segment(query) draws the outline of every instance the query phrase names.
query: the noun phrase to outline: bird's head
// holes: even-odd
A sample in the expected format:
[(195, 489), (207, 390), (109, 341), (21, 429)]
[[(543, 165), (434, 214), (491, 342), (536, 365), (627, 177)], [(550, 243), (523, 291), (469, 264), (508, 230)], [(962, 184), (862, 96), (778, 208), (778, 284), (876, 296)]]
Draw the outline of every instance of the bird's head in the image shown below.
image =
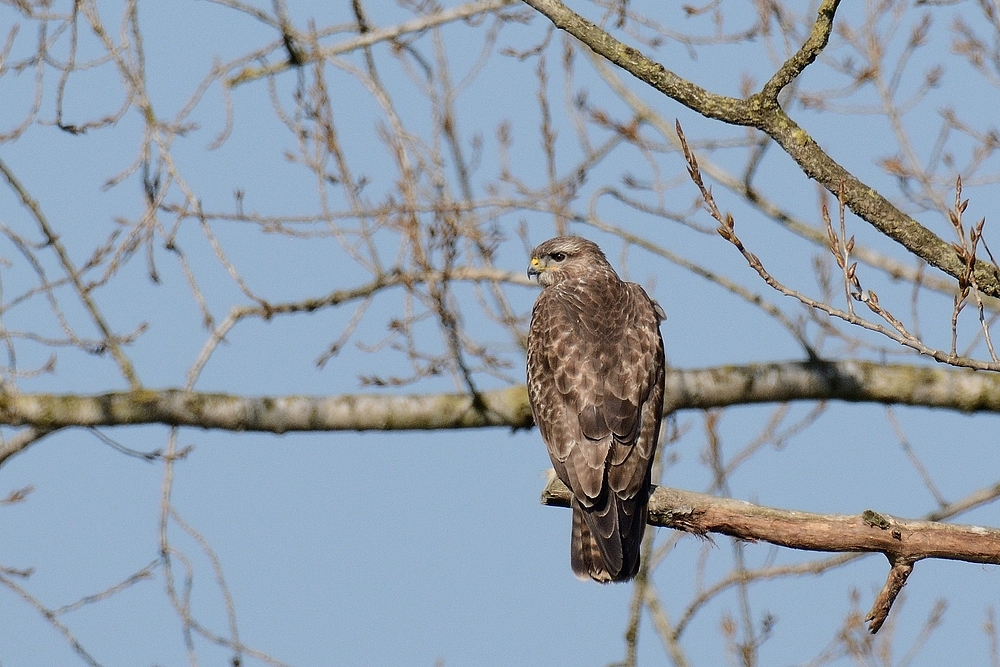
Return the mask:
[(568, 279), (586, 274), (592, 275), (595, 270), (606, 269), (611, 275), (615, 275), (604, 254), (596, 244), (584, 238), (575, 236), (562, 236), (550, 239), (540, 244), (533, 250), (527, 273), (529, 279), (536, 279), (542, 287), (548, 287)]

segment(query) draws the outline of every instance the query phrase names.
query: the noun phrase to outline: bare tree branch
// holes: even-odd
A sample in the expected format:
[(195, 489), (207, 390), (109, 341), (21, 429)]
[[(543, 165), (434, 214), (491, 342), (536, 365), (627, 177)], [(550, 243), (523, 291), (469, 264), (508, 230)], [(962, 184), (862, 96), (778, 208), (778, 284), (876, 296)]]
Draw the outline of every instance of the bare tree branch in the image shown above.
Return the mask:
[[(779, 566), (771, 565), (748, 571), (740, 572), (734, 571), (699, 593), (688, 605), (676, 624), (674, 640), (678, 638), (699, 609), (719, 595), (722, 591), (742, 583), (774, 579), (779, 577), (796, 576), (807, 574), (818, 575), (868, 555), (860, 552), (854, 553), (844, 553), (815, 560)], [(995, 484), (975, 491), (964, 498), (949, 504), (922, 517), (924, 521), (938, 522), (991, 502), (1000, 496), (1000, 484)]]
[(946, 368), (877, 363), (865, 361), (846, 361), (834, 362), (816, 361), (760, 364), (692, 370), (672, 370), (667, 372), (666, 409), (702, 409), (734, 405), (795, 400), (841, 400), (851, 402), (871, 402), (945, 408), (967, 412), (1000, 410), (1000, 397), (992, 394), (1000, 388), (1000, 376)]
[[(328, 58), (372, 45), (384, 41), (392, 40), (409, 33), (419, 32), (454, 21), (463, 20), (496, 11), (515, 2), (515, 0), (481, 0), (477, 2), (470, 2), (447, 10), (435, 12), (388, 28), (368, 31), (359, 36), (336, 45), (302, 53), (297, 58), (297, 62), (283, 61), (273, 65), (246, 67), (227, 79), (227, 85), (233, 87), (268, 76), (272, 76), (295, 66), (314, 61)], [(287, 30), (291, 26), (281, 26)]]
[(880, 629), (887, 618), (892, 605), (901, 591), (913, 569), (913, 562), (905, 558), (890, 559), (891, 567), (886, 582), (876, 598), (871, 610), (865, 620), (870, 622), (869, 628), (870, 632), (875, 633)]
[(42, 439), (54, 430), (49, 428), (38, 428), (29, 426), (12, 437), (0, 441), (0, 466), (9, 458), (23, 451), (36, 442)]
[[(115, 392), (96, 395), (25, 393), (0, 396), (0, 425), (32, 426), (40, 431), (73, 426), (111, 426), (159, 424), (239, 431), (263, 431), (267, 432), (365, 430), (420, 430), (498, 427), (527, 428), (533, 424), (524, 386), (480, 392), (482, 407), (467, 393), (390, 395), (358, 394), (326, 397), (314, 396), (286, 396), (254, 397), (173, 389)], [(667, 372), (665, 410), (702, 409), (761, 403), (809, 400), (842, 400), (943, 408), (965, 412), (1000, 412), (1000, 376), (946, 368), (884, 364), (858, 360), (834, 362), (790, 362), (685, 370), (674, 369)]]
[[(835, 195), (843, 188), (845, 204), (857, 215), (916, 255), (955, 278), (965, 276), (966, 266), (953, 246), (901, 211), (875, 189), (862, 182), (829, 156), (779, 105), (777, 95), (788, 77), (798, 73), (815, 59), (816, 49), (826, 41), (837, 2), (823, 2), (812, 36), (798, 58), (788, 62), (761, 92), (742, 99), (715, 94), (677, 75), (632, 47), (626, 45), (558, 0), (522, 0), (551, 20), (556, 27), (572, 35), (598, 54), (669, 97), (706, 117), (730, 124), (754, 127), (765, 132), (792, 157), (806, 175), (816, 180)], [(975, 275), (978, 287), (991, 296), (1000, 296), (1000, 270), (982, 260), (975, 263)]]
[(507, 426), (524, 429), (532, 424), (524, 387), (513, 388), (482, 393), (483, 408), (475, 408), (469, 394), (438, 394), (394, 396), (372, 394), (331, 397), (288, 396), (280, 397), (245, 397), (229, 394), (192, 392), (175, 389), (122, 392), (88, 396), (80, 395), (28, 394), (5, 397), (0, 424), (19, 425), (45, 422), (50, 425), (41, 428), (57, 428), (54, 423), (82, 426), (114, 426), (159, 423), (169, 425), (244, 431), (286, 432), (296, 431), (375, 430), (423, 430)]
[[(762, 541), (793, 549), (827, 552), (882, 552), (892, 564), (888, 579), (867, 618), (873, 633), (880, 628), (915, 562), (926, 557), (989, 564), (1000, 564), (1000, 529), (901, 519), (867, 509), (857, 515), (818, 514), (767, 507), (737, 500), (659, 486), (652, 491), (649, 506), (649, 524), (701, 535), (716, 533), (751, 542)], [(542, 494), (542, 504), (569, 507), (572, 492), (552, 474)]]
[[(671, 5), (613, 0), (467, 0), (378, 4), (357, 0), (312, 17), (313, 8), (286, 0), (179, 3), (170, 19), (207, 27), (178, 55), (144, 47), (170, 33), (151, 16), (139, 22), (139, 2), (28, 3), (0, 1), (0, 77), (11, 91), (0, 147), (46, 166), (20, 173), (13, 161), (0, 162), (0, 191), (10, 202), (0, 234), (0, 464), (60, 429), (75, 428), (162, 471), (157, 560), (132, 575), (56, 608), (43, 603), (45, 582), (30, 580), (36, 540), (10, 540), (29, 567), (0, 566), (0, 588), (43, 615), (85, 663), (96, 664), (103, 639), (76, 634), (74, 611), (98, 605), (155, 573), (191, 665), (203, 662), (202, 651), (227, 652), (229, 662), (285, 663), (245, 644), (240, 597), (229, 593), (228, 537), (186, 521), (189, 494), (174, 498), (174, 485), (201, 464), (178, 445), (180, 427), (256, 432), (532, 428), (523, 381), (524, 332), (530, 298), (519, 265), (543, 232), (597, 235), (625, 277), (645, 283), (686, 326), (671, 329), (677, 364), (704, 364), (683, 354), (709, 344), (704, 324), (740, 334), (734, 302), (782, 338), (774, 355), (739, 340), (733, 358), (762, 363), (670, 370), (665, 409), (708, 411), (665, 421), (664, 465), (703, 444), (711, 494), (730, 495), (735, 473), (751, 462), (777, 476), (761, 456), (797, 439), (824, 443), (814, 456), (825, 457), (843, 441), (815, 424), (828, 411), (852, 413), (836, 401), (1000, 413), (1000, 378), (995, 350), (1000, 269), (983, 264), (993, 234), (978, 210), (1000, 180), (1000, 134), (987, 110), (1000, 92), (1000, 16), (991, 2), (959, 3), (946, 26), (935, 3), (874, 3), (838, 14), (839, 1)], [(942, 471), (952, 444), (907, 436), (941, 414), (889, 410), (899, 443), (936, 501), (922, 522), (867, 511), (856, 516), (806, 514), (662, 488), (654, 492), (654, 523), (731, 536), (732, 549), (673, 549), (687, 533), (650, 534), (624, 629), (624, 665), (636, 665), (640, 633), (657, 632), (670, 663), (681, 667), (725, 654), (733, 664), (756, 667), (772, 632), (774, 600), (754, 582), (824, 572), (876, 551), (888, 557), (888, 576), (867, 617), (879, 641), (867, 636), (857, 596), (815, 665), (838, 659), (907, 665), (941, 617), (937, 606), (902, 660), (889, 660), (900, 614), (888, 615), (916, 561), (933, 557), (997, 563), (996, 530), (932, 524), (974, 507), (996, 512), (1000, 483), (973, 491)], [(688, 148), (704, 157), (702, 197), (694, 197), (679, 161), (683, 147), (666, 96), (705, 118)], [(726, 406), (768, 404), (771, 414), (754, 433), (716, 428)], [(317, 354), (329, 395), (245, 395), (292, 386)], [(166, 425), (166, 447), (131, 446), (121, 425)], [(47, 513), (22, 483), (0, 500), (3, 511)], [(787, 562), (776, 547), (750, 551), (742, 541), (757, 539), (824, 553)], [(706, 203), (753, 273), (697, 217)], [(713, 185), (726, 206), (768, 219), (735, 227), (710, 197)], [(716, 645), (686, 639), (716, 610), (721, 611)], [(688, 601), (663, 594), (689, 564), (693, 573)], [(176, 378), (181, 387), (145, 389), (146, 376)], [(829, 218), (827, 190), (838, 197), (840, 220)], [(464, 436), (467, 442), (503, 439), (497, 431)], [(847, 225), (847, 206), (873, 227)], [(978, 419), (963, 425), (962, 439), (977, 438)], [(172, 84), (151, 97), (149, 85), (165, 76)], [(265, 38), (247, 42), (246, 18)], [(204, 581), (219, 604), (202, 607)], [(918, 352), (952, 365), (927, 367)], [(45, 519), (20, 525), (60, 531)], [(140, 311), (144, 324), (119, 332)], [(99, 532), (66, 538), (104, 540)], [(855, 311), (856, 299), (876, 317)]]
[(5, 163), (0, 159), (0, 173), (18, 196), (25, 207), (29, 210), (41, 229), (46, 239), (46, 243), (53, 247), (67, 276), (103, 337), (103, 341), (119, 366), (122, 374), (132, 389), (141, 388), (141, 383), (130, 360), (121, 349), (120, 340), (121, 336), (114, 334), (90, 293), (81, 280), (79, 271), (74, 265), (58, 234), (53, 229), (37, 201), (31, 197), (27, 190)]

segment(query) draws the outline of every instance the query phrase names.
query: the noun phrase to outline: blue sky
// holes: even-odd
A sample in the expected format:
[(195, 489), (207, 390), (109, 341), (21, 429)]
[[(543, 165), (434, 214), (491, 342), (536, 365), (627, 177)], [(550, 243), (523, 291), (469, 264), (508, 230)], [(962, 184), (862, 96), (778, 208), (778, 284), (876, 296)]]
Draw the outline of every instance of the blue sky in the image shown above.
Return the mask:
[[(548, 461), (537, 432), (482, 431), (263, 435), (183, 429), (176, 440), (192, 452), (176, 465), (171, 497), (178, 516), (210, 544), (221, 564), (244, 643), (291, 665), (604, 665), (621, 659), (630, 587), (579, 583), (568, 568), (569, 512), (538, 504)], [(103, 590), (156, 560), (164, 466), (121, 454), (85, 430), (66, 430), (38, 443), (0, 468), (0, 496), (31, 485), (26, 502), (0, 507), (0, 566), (34, 569), (24, 588), (53, 609)], [(815, 512), (855, 513), (868, 508), (914, 518), (936, 507), (878, 406), (831, 405), (813, 428), (752, 458), (730, 481), (733, 497)], [(134, 161), (142, 141), (142, 117), (131, 109), (115, 125), (75, 137), (51, 126), (58, 74), (47, 71), (39, 120), (16, 142), (0, 145), (0, 155), (36, 198), (79, 264), (117, 228), (116, 218), (134, 219), (143, 209), (141, 178), (135, 174), (110, 189), (102, 186)], [(208, 149), (227, 122), (220, 86), (210, 87), (188, 119), (197, 125), (176, 140), (171, 155), (207, 212), (232, 210), (235, 190), (245, 191), (244, 210), (283, 216), (315, 214), (318, 189), (305, 170), (283, 158), (296, 144), (269, 106), (267, 85), (259, 80), (232, 91), (233, 133), (218, 149)], [(240, 324), (213, 356), (194, 388), (250, 395), (339, 394), (361, 391), (359, 374), (398, 374), (406, 359), (393, 352), (371, 354), (351, 345), (320, 369), (314, 362), (347, 325), (355, 309), (351, 307)], [(663, 328), (670, 363), (682, 368), (799, 358), (802, 354), (786, 331), (724, 290), (634, 249), (626, 273), (649, 289), (669, 313)], [(148, 388), (181, 386), (208, 336), (179, 262), (158, 237), (151, 250), (161, 282), (151, 282), (143, 249), (95, 297), (117, 331), (149, 327), (128, 351)], [(139, 4), (151, 99), (160, 119), (173, 119), (217, 60), (226, 61), (277, 38), (273, 31), (219, 4), (187, 1)], [(760, 655), (764, 664), (805, 664), (835, 639), (856, 590), (862, 614), (884, 581), (885, 559), (871, 555), (826, 575), (763, 583), (752, 588), (755, 623), (772, 614), (778, 620)], [(950, 600), (942, 625), (913, 664), (987, 663), (989, 644), (980, 628), (998, 592), (995, 569), (968, 564), (920, 562), (895, 612), (895, 665), (941, 596)], [(161, 566), (128, 590), (59, 617), (101, 665), (179, 665), (188, 661), (180, 622), (167, 597)], [(538, 146), (535, 63), (494, 55), (458, 100), (458, 127), (470, 155), (477, 135), (483, 146), (473, 185), (482, 189), (498, 172), (497, 124), (510, 122), (517, 176), (540, 188), (547, 177)], [(289, 239), (242, 223), (215, 220), (210, 229), (251, 288), (270, 300), (290, 301), (364, 283), (366, 276), (329, 236)], [(950, 501), (993, 482), (995, 417), (898, 408), (908, 439)], [(395, 187), (395, 171), (377, 134), (384, 115), (356, 78), (330, 67), (330, 97), (353, 170), (371, 176), (365, 195), (377, 201)], [(68, 643), (28, 602), (0, 586), (0, 666), (85, 664)], [(734, 251), (719, 241), (632, 211), (603, 198), (597, 213), (763, 291)], [(895, 186), (873, 166), (874, 157), (896, 150), (880, 123), (802, 113), (803, 123), (834, 157), (881, 187)], [(697, 566), (703, 557), (708, 582), (729, 571), (731, 544), (683, 537), (655, 574), (663, 604), (675, 620), (699, 584)], [(175, 577), (182, 585), (190, 565), (192, 611), (213, 633), (229, 634), (225, 600), (203, 548), (176, 520), (169, 527)], [(811, 286), (811, 247), (775, 228), (720, 189), (720, 205), (735, 210), (741, 236), (781, 278)], [(658, 57), (712, 90), (736, 95), (742, 70), (763, 77), (771, 65), (730, 48), (688, 50), (667, 44)], [(110, 358), (59, 348), (55, 372), (21, 380), (20, 390), (93, 393), (126, 388)], [(248, 301), (229, 277), (196, 222), (187, 219), (175, 235), (216, 319)], [(679, 415), (683, 437), (671, 446), (665, 484), (701, 491), (712, 481), (701, 459), (705, 438), (702, 414)], [(117, 109), (121, 86), (112, 70), (96, 68), (68, 81), (65, 113), (74, 122)], [(696, 616), (682, 642), (693, 665), (719, 664), (725, 657), (720, 624), (738, 609), (734, 594), (714, 600)], [(402, 70), (383, 44), (374, 50), (385, 83), (413, 133), (428, 132), (430, 115), (417, 75)], [(527, 262), (516, 232), (523, 223), (533, 244), (553, 235), (551, 216), (525, 210), (494, 221), (508, 239), (497, 254), (500, 268), (521, 273)], [(815, 188), (774, 148), (764, 159), (786, 207), (815, 221)], [(511, 360), (510, 376), (520, 378), (523, 359), (514, 342), (462, 292), (466, 330)], [(774, 406), (727, 410), (719, 426), (726, 454), (734, 454), (764, 428)], [(471, 69), (487, 26), (462, 24), (442, 31), (455, 80)], [(32, 73), (0, 76), (0, 133), (16, 123), (32, 90)], [(741, 136), (741, 131), (713, 125), (625, 79), (669, 118), (678, 117), (693, 138)], [(299, 27), (350, 23), (349, 3), (289, 2), (291, 19)], [(648, 161), (623, 148), (580, 194), (578, 211), (603, 180), (619, 185), (623, 172), (653, 179)], [(4, 327), (59, 335), (58, 323), (40, 298), (4, 314)], [(398, 293), (374, 301), (353, 340), (373, 345), (404, 304)], [(35, 278), (13, 245), (3, 240), (0, 256), (5, 299), (26, 290)], [(140, 452), (166, 448), (169, 432), (160, 426), (106, 430), (117, 443)], [(543, 41), (549, 24), (538, 17), (502, 30), (498, 45), (522, 50)], [(0, 222), (37, 241), (37, 228), (8, 188), (0, 188)], [(578, 55), (576, 71), (591, 100), (626, 118), (622, 107)], [(554, 107), (561, 170), (580, 159), (566, 110)], [(946, 336), (950, 306), (945, 298), (924, 297), (925, 332)], [(809, 556), (754, 544), (744, 550), (749, 565), (802, 562)], [(641, 629), (640, 663), (665, 664), (666, 658), (647, 617)], [(26, 341), (17, 348), (17, 367), (24, 371), (44, 364), (53, 349)], [(56, 290), (72, 325), (92, 337), (93, 326), (68, 289)], [(196, 636), (198, 664), (222, 664), (232, 654)], [(652, 159), (665, 181), (684, 176), (681, 158), (659, 154)], [(867, 279), (906, 310), (909, 291), (871, 273)], [(513, 285), (505, 291), (519, 316), (529, 312), (535, 290)], [(937, 45), (926, 58), (945, 54), (950, 9), (935, 13)], [(581, 224), (572, 229), (602, 242), (616, 266), (623, 257), (613, 239)], [(406, 11), (369, 4), (376, 27), (408, 17)], [(552, 90), (560, 89), (560, 36), (547, 50)], [(22, 57), (34, 48), (34, 28), (24, 24), (11, 53)], [(276, 89), (287, 110), (299, 73), (277, 76)], [(452, 378), (437, 378), (403, 391), (455, 391)], [(996, 526), (997, 510), (984, 507), (960, 521)], [(989, 184), (975, 192), (969, 215), (989, 210)], [(100, 13), (117, 32), (122, 5), (101, 2)], [(859, 241), (893, 249), (852, 218)], [(670, 205), (682, 210), (693, 200), (693, 189), (680, 187)], [(81, 53), (98, 53), (93, 36), (81, 28)], [(415, 48), (433, 59), (432, 39), (424, 35)], [(52, 254), (40, 253), (51, 275), (60, 274)], [(840, 12), (855, 20), (862, 8), (846, 2)], [(802, 85), (823, 86), (827, 81), (809, 71)], [(340, 189), (329, 187), (334, 209), (344, 208)], [(15, 19), (11, 9), (0, 9), (0, 30)], [(955, 93), (945, 88), (928, 118)], [(790, 418), (803, 417), (813, 406), (795, 405)], [(500, 379), (482, 376), (482, 387), (502, 386)], [(52, 51), (64, 56), (67, 42), (61, 37)], [(392, 239), (379, 237), (390, 259)], [(940, 220), (923, 218), (943, 235)], [(344, 61), (363, 66), (358, 52)], [(962, 88), (961, 70), (949, 85)], [(243, 664), (266, 664), (247, 654)], [(425, 345), (437, 345), (429, 326)]]

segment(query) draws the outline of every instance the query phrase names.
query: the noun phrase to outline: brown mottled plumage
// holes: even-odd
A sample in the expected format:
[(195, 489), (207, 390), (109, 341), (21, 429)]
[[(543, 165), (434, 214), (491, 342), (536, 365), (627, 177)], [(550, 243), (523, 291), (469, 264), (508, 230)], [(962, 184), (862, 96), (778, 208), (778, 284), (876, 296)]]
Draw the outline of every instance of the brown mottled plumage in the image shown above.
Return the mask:
[(621, 281), (597, 244), (577, 236), (551, 238), (534, 249), (528, 271), (544, 287), (533, 308), (527, 347), (528, 390), (533, 413), (558, 477), (571, 489), (573, 511), (571, 565), (577, 576), (602, 582), (625, 581), (635, 577), (639, 567), (639, 549), (646, 524), (650, 471), (661, 422), (665, 371), (664, 351), (659, 326), (664, 313), (639, 285)]

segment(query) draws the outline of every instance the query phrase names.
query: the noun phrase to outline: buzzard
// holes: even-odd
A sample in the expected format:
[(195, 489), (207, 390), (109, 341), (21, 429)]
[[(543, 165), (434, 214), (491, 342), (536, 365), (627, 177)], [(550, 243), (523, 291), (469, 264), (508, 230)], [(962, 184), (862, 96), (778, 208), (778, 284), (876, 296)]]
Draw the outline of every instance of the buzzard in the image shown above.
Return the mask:
[(527, 343), (527, 385), (533, 414), (557, 475), (572, 490), (571, 566), (577, 577), (605, 583), (631, 580), (638, 572), (640, 546), (646, 523), (651, 466), (661, 423), (666, 362), (658, 323), (664, 318), (663, 311), (639, 285), (621, 280), (596, 244), (582, 237), (564, 236), (548, 240), (534, 249), (528, 270), (528, 278), (536, 278), (543, 288), (533, 308)]

